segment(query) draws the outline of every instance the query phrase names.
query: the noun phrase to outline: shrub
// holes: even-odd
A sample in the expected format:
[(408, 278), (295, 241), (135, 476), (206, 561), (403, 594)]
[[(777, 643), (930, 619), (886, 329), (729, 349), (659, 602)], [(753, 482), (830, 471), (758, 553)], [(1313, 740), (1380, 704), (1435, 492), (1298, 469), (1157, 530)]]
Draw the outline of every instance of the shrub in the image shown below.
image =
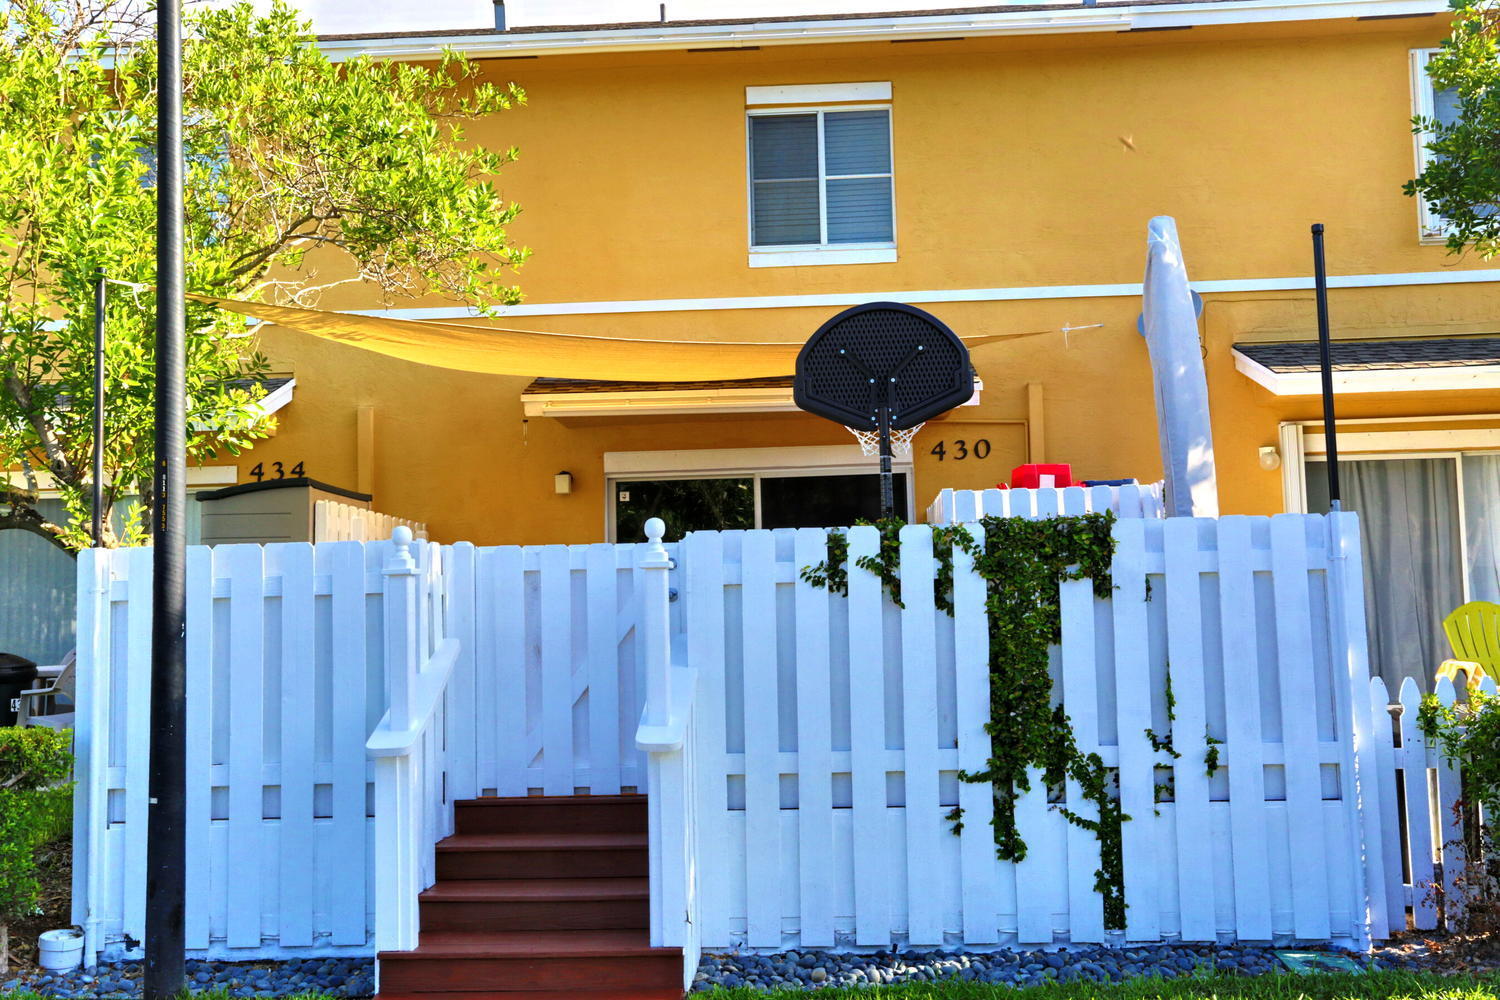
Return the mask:
[(8, 924), (35, 913), (39, 892), (35, 856), (36, 848), (67, 831), (70, 820), (72, 755), (70, 751), (71, 732), (39, 728), (0, 728), (0, 972), (6, 972), (9, 963)]

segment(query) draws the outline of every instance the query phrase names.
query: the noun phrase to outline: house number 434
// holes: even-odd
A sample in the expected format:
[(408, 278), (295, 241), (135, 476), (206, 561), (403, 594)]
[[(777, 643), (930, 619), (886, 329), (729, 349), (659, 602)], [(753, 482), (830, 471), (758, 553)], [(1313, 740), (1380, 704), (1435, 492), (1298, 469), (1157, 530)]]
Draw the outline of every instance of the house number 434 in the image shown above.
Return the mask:
[(990, 440), (981, 438), (970, 441), (963, 439), (956, 439), (949, 441), (940, 440), (931, 448), (929, 453), (937, 457), (940, 462), (951, 458), (955, 460), (964, 460), (971, 457), (982, 460), (988, 458), (991, 450)]
[[(268, 463), (257, 463), (248, 473), (257, 481), (274, 480), (280, 480), (288, 477), (295, 478), (305, 477), (304, 464), (300, 460), (288, 470), (280, 460)], [(269, 463), (270, 469), (265, 467)]]

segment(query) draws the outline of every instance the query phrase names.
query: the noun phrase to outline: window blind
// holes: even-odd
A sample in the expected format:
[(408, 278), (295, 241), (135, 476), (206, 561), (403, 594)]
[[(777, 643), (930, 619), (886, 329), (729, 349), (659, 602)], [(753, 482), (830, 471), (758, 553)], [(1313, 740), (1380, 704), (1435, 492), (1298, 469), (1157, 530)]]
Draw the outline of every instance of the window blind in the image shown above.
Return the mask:
[(750, 116), (751, 214), (753, 246), (781, 246), (889, 242), (894, 239), (889, 111), (879, 110)]

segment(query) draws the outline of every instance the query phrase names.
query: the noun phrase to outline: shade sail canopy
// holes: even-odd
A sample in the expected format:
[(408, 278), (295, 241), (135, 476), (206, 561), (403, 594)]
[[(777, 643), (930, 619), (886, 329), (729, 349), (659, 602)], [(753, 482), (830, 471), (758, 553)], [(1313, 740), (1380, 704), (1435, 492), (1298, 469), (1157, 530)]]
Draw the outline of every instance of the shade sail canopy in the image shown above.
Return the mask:
[[(512, 330), (475, 324), (419, 321), (259, 303), (192, 295), (193, 299), (297, 331), (415, 363), (475, 373), (579, 379), (672, 382), (753, 378), (791, 375), (802, 342), (733, 342), (633, 339)], [(970, 347), (1029, 334), (1012, 334), (964, 338)]]

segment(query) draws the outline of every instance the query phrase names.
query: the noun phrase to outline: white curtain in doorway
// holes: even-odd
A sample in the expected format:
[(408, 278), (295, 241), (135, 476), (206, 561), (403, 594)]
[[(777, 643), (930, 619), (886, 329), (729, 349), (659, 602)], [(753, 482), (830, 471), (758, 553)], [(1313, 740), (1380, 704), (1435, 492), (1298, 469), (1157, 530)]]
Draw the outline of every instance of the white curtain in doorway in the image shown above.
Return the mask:
[[(1436, 666), (1450, 655), (1441, 628), (1442, 619), (1463, 600), (1457, 474), (1453, 458), (1340, 462), (1344, 509), (1360, 511), (1366, 575), (1365, 584), (1371, 667), (1394, 690), (1405, 676), (1415, 677), (1425, 690), (1430, 690)], [(1325, 474), (1314, 475), (1309, 463), (1309, 498), (1311, 510), (1327, 509), (1313, 504), (1327, 500)]]
[(1470, 593), (1470, 599), (1500, 603), (1500, 455), (1466, 455), (1462, 458), (1465, 524)]

